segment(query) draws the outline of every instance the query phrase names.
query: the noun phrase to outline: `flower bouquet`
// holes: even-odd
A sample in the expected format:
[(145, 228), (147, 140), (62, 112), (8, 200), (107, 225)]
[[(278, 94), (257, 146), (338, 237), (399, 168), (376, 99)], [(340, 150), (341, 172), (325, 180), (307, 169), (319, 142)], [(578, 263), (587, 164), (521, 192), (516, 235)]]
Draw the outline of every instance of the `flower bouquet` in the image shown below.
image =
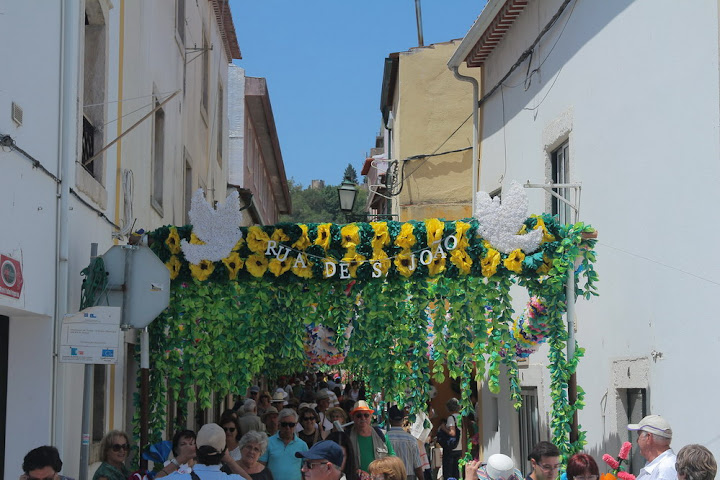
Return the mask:
[(632, 448), (632, 444), (629, 442), (624, 442), (618, 454), (617, 459), (608, 454), (603, 455), (603, 461), (612, 469), (611, 473), (604, 474), (600, 476), (600, 480), (615, 480), (618, 478), (622, 480), (635, 480), (637, 477), (626, 471), (622, 470), (622, 464), (627, 461), (628, 456)]

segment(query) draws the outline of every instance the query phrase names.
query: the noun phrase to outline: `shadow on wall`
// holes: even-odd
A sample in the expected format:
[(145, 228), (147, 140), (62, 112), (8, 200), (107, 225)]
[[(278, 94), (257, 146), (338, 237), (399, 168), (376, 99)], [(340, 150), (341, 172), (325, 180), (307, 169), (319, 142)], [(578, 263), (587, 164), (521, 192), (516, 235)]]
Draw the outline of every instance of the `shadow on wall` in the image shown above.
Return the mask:
[[(508, 95), (506, 90), (504, 101), (504, 119), (514, 118), (527, 104), (528, 99), (534, 98), (541, 91), (547, 87), (547, 83), (552, 81), (561, 68), (616, 17), (632, 4), (633, 0), (609, 0), (600, 2), (587, 2), (577, 1), (569, 4), (557, 23), (541, 41), (532, 60), (531, 70), (537, 68), (542, 61), (542, 70), (536, 74), (526, 93), (517, 95)], [(527, 59), (504, 84), (523, 88), (523, 78), (527, 69)], [(496, 115), (493, 122), (487, 115), (484, 125), (484, 137), (488, 137), (499, 130), (503, 124), (503, 118)], [(526, 37), (527, 45), (523, 45), (522, 49), (528, 48), (555, 11), (540, 21), (542, 25)], [(502, 62), (502, 72), (497, 72), (498, 79), (502, 77), (523, 51), (521, 50)], [(534, 20), (537, 16), (536, 12), (528, 10), (533, 7), (529, 5), (518, 20), (522, 23), (522, 17), (532, 13)], [(513, 36), (518, 35), (518, 28), (512, 28), (508, 34)], [(486, 93), (495, 84), (484, 87)], [(544, 62), (550, 48), (552, 52)], [(555, 43), (562, 30), (562, 37)], [(567, 24), (563, 32), (563, 26)]]

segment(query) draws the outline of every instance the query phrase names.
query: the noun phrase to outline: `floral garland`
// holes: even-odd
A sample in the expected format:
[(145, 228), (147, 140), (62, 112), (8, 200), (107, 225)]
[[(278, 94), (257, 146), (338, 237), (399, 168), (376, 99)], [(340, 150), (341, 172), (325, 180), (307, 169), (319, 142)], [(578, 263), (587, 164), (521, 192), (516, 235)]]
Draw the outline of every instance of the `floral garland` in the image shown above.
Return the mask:
[(540, 249), (530, 255), (519, 248), (503, 253), (486, 240), (474, 234), (478, 229), (477, 219), (448, 222), (436, 219), (419, 222), (376, 222), (341, 225), (329, 224), (279, 224), (275, 226), (240, 227), (235, 238), (239, 238), (226, 256), (217, 260), (206, 259), (198, 260), (195, 254), (190, 262), (186, 256), (187, 247), (206, 246), (192, 226), (159, 228), (149, 234), (152, 249), (166, 265), (174, 283), (191, 281), (239, 282), (254, 278), (302, 282), (310, 279), (359, 280), (446, 276), (453, 278), (466, 275), (488, 277), (503, 273), (537, 277), (548, 273), (552, 260), (552, 246), (561, 227), (551, 215), (529, 217), (521, 226), (518, 237), (528, 237), (523, 232), (539, 232)]
[[(526, 218), (518, 234), (541, 230), (542, 238), (537, 251), (530, 253), (518, 248), (505, 253), (477, 234), (478, 219), (336, 224), (283, 224), (240, 228), (241, 237), (227, 256), (218, 261), (187, 262), (181, 248), (182, 240), (200, 243), (191, 226), (166, 226), (149, 233), (151, 247), (170, 270), (172, 279), (170, 308), (151, 324), (151, 400), (150, 425), (163, 425), (149, 433), (152, 442), (162, 438), (168, 399), (195, 401), (202, 409), (211, 405), (214, 394), (240, 394), (256, 375), (273, 378), (305, 368), (312, 361), (336, 362), (343, 358), (343, 369), (362, 374), (371, 390), (384, 391), (386, 400), (407, 404), (412, 412), (428, 400), (432, 379), (441, 382), (447, 376), (459, 380), (464, 411), (471, 410), (470, 385), (477, 379), (486, 377), (493, 393), (499, 390), (500, 364), (506, 365), (514, 403), (519, 407), (520, 391), (515, 355), (503, 355), (508, 351), (524, 352), (531, 335), (539, 336), (527, 323), (543, 329), (550, 353), (553, 440), (565, 453), (579, 451), (585, 438), (582, 431), (578, 442), (570, 443), (566, 428), (575, 411), (582, 407), (582, 390), (578, 387), (578, 402), (569, 406), (565, 388), (583, 350), (578, 347), (575, 359), (565, 359), (567, 335), (562, 317), (565, 307), (565, 287), (568, 271), (578, 259), (582, 269), (576, 277), (576, 293), (586, 297), (595, 296), (594, 241), (583, 236), (593, 229), (582, 224), (562, 225), (550, 214)], [(516, 322), (512, 307), (510, 290), (517, 283), (538, 299)], [(178, 424), (183, 422), (184, 402), (179, 402)], [(435, 323), (429, 328), (426, 311), (430, 311)], [(428, 335), (434, 338), (432, 350), (428, 356)], [(353, 332), (331, 338), (331, 332)]]

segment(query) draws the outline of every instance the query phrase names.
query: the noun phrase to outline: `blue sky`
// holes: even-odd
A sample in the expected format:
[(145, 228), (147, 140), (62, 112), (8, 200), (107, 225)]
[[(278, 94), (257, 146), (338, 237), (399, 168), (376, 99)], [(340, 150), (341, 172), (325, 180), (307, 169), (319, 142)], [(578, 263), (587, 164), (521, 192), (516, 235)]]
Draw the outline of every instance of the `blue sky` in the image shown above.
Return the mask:
[[(384, 60), (389, 53), (402, 51), (417, 46), (417, 36), (414, 0), (230, 0), (231, 10), (243, 59), (234, 62), (246, 70), (246, 76), (266, 77), (287, 176), (306, 186), (314, 179), (323, 179), (328, 184), (339, 184), (347, 164), (351, 163), (359, 173), (366, 155), (373, 145), (381, 124), (379, 104)], [(486, 4), (484, 0), (422, 0), (424, 45), (463, 37)]]

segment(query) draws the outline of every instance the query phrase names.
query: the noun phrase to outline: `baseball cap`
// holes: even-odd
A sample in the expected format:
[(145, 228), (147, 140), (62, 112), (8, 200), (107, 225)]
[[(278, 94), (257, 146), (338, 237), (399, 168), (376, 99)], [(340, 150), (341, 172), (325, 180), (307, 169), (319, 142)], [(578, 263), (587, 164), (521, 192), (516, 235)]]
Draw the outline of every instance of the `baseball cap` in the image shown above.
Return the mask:
[(642, 419), (638, 424), (628, 424), (627, 429), (633, 431), (644, 431), (659, 436), (667, 438), (672, 438), (672, 430), (669, 423), (662, 417), (658, 415), (648, 415)]
[(203, 425), (198, 432), (196, 439), (196, 443), (197, 447), (208, 446), (212, 447), (219, 452), (221, 452), (225, 449), (226, 441), (225, 433), (222, 427), (213, 423), (204, 425)]
[(516, 474), (513, 460), (505, 454), (494, 454), (489, 457), (485, 468), (488, 478), (492, 480), (508, 480)]
[(254, 392), (256, 393), (260, 391), (260, 390), (259, 386), (255, 385), (251, 387), (250, 390), (251, 393)]
[(341, 467), (344, 455), (341, 447), (336, 442), (329, 440), (324, 440), (316, 443), (307, 451), (300, 452), (296, 452), (295, 455), (298, 458), (303, 458), (311, 460), (327, 460), (337, 466)]

